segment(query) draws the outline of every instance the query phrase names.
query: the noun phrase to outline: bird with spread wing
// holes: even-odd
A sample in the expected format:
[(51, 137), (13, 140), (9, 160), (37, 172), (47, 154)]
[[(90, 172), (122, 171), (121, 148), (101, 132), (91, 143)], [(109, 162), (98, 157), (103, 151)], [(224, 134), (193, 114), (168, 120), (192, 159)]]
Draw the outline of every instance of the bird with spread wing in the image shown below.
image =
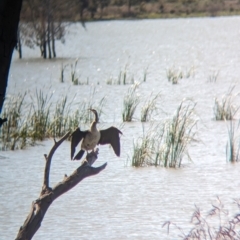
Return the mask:
[[(120, 156), (120, 134), (122, 134), (122, 132), (118, 129), (114, 127), (113, 126), (104, 130), (100, 130), (100, 132), (97, 128), (97, 124), (99, 121), (98, 112), (94, 109), (88, 109), (94, 113), (95, 117), (94, 121), (91, 124), (90, 129), (85, 131), (81, 131), (79, 127), (72, 133), (71, 138), (71, 160), (80, 160), (82, 157), (85, 151), (95, 150), (94, 149), (98, 144), (102, 145), (106, 144), (110, 144), (112, 147), (114, 151), (117, 156)], [(77, 145), (81, 142), (80, 151), (74, 156)]]

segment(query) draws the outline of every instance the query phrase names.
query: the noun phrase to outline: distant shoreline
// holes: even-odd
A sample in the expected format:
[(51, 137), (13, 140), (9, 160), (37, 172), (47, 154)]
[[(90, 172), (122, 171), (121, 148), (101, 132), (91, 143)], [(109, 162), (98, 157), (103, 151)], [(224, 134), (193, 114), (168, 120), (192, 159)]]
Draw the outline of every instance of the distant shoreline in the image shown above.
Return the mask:
[[(93, 22), (102, 21), (106, 21), (123, 20), (121, 21), (128, 20), (143, 20), (166, 19), (185, 19), (190, 18), (188, 19), (195, 18), (209, 18), (228, 17), (236, 17), (240, 16), (240, 12), (237, 14), (220, 14), (213, 16), (212, 16), (209, 14), (197, 14), (185, 15), (187, 14), (177, 15), (156, 15), (152, 16), (152, 15), (143, 16), (131, 17), (118, 18), (114, 17), (98, 18), (91, 19), (91, 18), (84, 19), (85, 22)], [(78, 22), (81, 20), (75, 20), (77, 21), (72, 21), (74, 22)]]

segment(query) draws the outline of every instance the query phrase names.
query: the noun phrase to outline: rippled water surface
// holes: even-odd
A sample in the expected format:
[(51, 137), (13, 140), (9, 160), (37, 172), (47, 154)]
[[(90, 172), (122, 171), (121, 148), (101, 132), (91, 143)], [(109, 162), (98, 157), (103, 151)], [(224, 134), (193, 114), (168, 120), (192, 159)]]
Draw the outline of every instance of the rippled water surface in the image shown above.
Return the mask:
[[(106, 81), (111, 77), (117, 79), (119, 72), (127, 67), (127, 73), (137, 81), (143, 80), (143, 73), (147, 69), (147, 81), (141, 84), (138, 92), (143, 102), (151, 93), (156, 94), (161, 91), (161, 97), (158, 103), (160, 115), (155, 116), (154, 122), (172, 115), (183, 98), (191, 98), (197, 103), (196, 112), (199, 118), (197, 132), (198, 141), (191, 145), (189, 151), (193, 161), (189, 162), (185, 160), (182, 169), (168, 169), (152, 167), (140, 168), (131, 168), (126, 161), (132, 154), (133, 140), (142, 135), (142, 125), (140, 121), (140, 105), (133, 123), (126, 123), (122, 129), (124, 134), (122, 138), (122, 153), (120, 158), (115, 157), (113, 151), (106, 146), (102, 146), (96, 166), (108, 161), (107, 168), (98, 175), (86, 179), (73, 189), (56, 200), (49, 209), (40, 228), (33, 239), (39, 240), (52, 239), (179, 239), (179, 231), (173, 228), (167, 236), (167, 229), (161, 227), (164, 222), (170, 220), (175, 222), (187, 232), (191, 226), (189, 222), (196, 205), (207, 212), (218, 195), (230, 211), (234, 211), (233, 198), (239, 198), (240, 180), (240, 165), (226, 163), (225, 149), (228, 137), (226, 123), (213, 121), (214, 98), (226, 93), (230, 87), (235, 86), (234, 92), (238, 93), (240, 89), (239, 83), (240, 69), (240, 17), (214, 18), (95, 22), (87, 24), (87, 30), (83, 29), (80, 24), (71, 25), (64, 45), (57, 44), (58, 59), (52, 61), (39, 59), (39, 49), (31, 50), (23, 48), (23, 60), (18, 60), (15, 52), (9, 77), (8, 94), (12, 95), (29, 89), (32, 93), (37, 87), (53, 93), (52, 102), (67, 94), (69, 98), (76, 95), (74, 102), (88, 99), (93, 88), (97, 89), (96, 102), (106, 95), (105, 111), (101, 118), (101, 127), (113, 125), (120, 126), (123, 97), (130, 85), (107, 85)], [(51, 140), (47, 140), (34, 147), (29, 147), (25, 150), (1, 152), (0, 165), (0, 225), (1, 239), (14, 239), (20, 226), (24, 221), (30, 209), (31, 204), (39, 195), (42, 185), (44, 162), (43, 154), (48, 153), (53, 143)], [(65, 141), (54, 156), (51, 168), (51, 186), (62, 180), (65, 173), (69, 175), (78, 166), (80, 162), (71, 162), (69, 158), (70, 143)], [(71, 64), (78, 57), (77, 73), (82, 81), (89, 80), (89, 85), (73, 86), (70, 80), (70, 67), (65, 71), (65, 83), (59, 82), (61, 64)], [(179, 84), (173, 85), (167, 81), (166, 70), (173, 67), (185, 70), (194, 67), (196, 76), (186, 79), (182, 79)], [(216, 82), (209, 82), (208, 77), (215, 72), (220, 72)]]

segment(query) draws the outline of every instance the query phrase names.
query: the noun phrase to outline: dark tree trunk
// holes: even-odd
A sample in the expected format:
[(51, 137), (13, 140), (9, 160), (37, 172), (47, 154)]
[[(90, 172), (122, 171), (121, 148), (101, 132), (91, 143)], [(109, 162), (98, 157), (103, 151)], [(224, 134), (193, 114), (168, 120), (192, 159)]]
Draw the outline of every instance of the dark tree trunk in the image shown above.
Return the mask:
[(51, 39), (50, 35), (51, 35), (50, 25), (52, 18), (51, 20), (50, 13), (51, 12), (50, 5), (50, 1), (48, 0), (47, 3), (47, 37), (48, 53), (48, 58), (50, 59), (52, 58), (51, 43)]
[(19, 55), (19, 59), (22, 59), (22, 45), (20, 36), (20, 32), (18, 29), (17, 40), (17, 50)]
[(6, 92), (8, 77), (12, 56), (12, 54), (17, 42), (17, 33), (20, 14), (22, 4), (22, 0), (0, 0), (0, 114), (2, 109)]
[(68, 133), (54, 144), (48, 155), (44, 155), (46, 160), (45, 165), (43, 185), (39, 198), (38, 198), (32, 203), (30, 212), (26, 219), (24, 223), (20, 228), (17, 236), (15, 240), (31, 240), (34, 235), (40, 227), (44, 217), (48, 209), (55, 199), (71, 189), (84, 179), (84, 178), (95, 175), (105, 169), (107, 163), (95, 168), (91, 165), (97, 160), (98, 150), (94, 151), (87, 155), (86, 159), (83, 162), (69, 177), (65, 175), (62, 181), (52, 188), (51, 189), (49, 185), (50, 171), (51, 161), (54, 153), (64, 140), (65, 140), (69, 137), (70, 133)]
[(51, 59), (52, 58), (51, 47), (50, 31), (50, 20), (48, 19), (47, 34), (47, 38), (48, 52), (48, 58)]
[(131, 0), (128, 0), (128, 15), (130, 18), (131, 12)]
[(47, 43), (46, 45), (45, 35), (43, 41), (42, 45), (42, 49), (43, 49), (42, 53), (42, 57), (45, 59), (47, 58), (47, 45), (46, 47)]
[(53, 57), (56, 58), (55, 43), (55, 39), (54, 28), (54, 24), (52, 20), (51, 22), (51, 37), (52, 47)]

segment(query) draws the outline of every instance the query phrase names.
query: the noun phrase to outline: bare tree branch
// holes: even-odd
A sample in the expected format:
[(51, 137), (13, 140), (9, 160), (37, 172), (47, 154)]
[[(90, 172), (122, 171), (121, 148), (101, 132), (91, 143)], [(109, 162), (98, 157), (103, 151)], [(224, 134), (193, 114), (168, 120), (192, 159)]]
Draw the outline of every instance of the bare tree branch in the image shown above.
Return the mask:
[(75, 186), (81, 181), (85, 178), (91, 176), (95, 175), (104, 170), (108, 163), (106, 163), (98, 167), (92, 167), (92, 165), (97, 159), (98, 149), (88, 154), (86, 158), (80, 166), (69, 176), (65, 175), (63, 181), (59, 183), (51, 189), (49, 186), (49, 179), (51, 160), (55, 151), (61, 144), (65, 139), (67, 139), (71, 132), (69, 132), (64, 136), (60, 140), (55, 142), (53, 146), (48, 155), (45, 154), (46, 164), (45, 163), (44, 180), (43, 187), (41, 192), (39, 198), (34, 201), (31, 206), (30, 212), (27, 217), (23, 225), (20, 228), (16, 240), (30, 240), (41, 226), (41, 223), (48, 209), (54, 200)]
[(49, 190), (49, 178), (51, 162), (53, 155), (58, 147), (60, 146), (62, 142), (68, 138), (70, 134), (70, 132), (69, 132), (63, 136), (59, 141), (56, 141), (54, 138), (54, 145), (48, 155), (45, 154), (44, 156), (46, 160), (44, 175), (44, 180), (42, 189), (42, 193), (40, 194), (44, 194), (44, 193)]

